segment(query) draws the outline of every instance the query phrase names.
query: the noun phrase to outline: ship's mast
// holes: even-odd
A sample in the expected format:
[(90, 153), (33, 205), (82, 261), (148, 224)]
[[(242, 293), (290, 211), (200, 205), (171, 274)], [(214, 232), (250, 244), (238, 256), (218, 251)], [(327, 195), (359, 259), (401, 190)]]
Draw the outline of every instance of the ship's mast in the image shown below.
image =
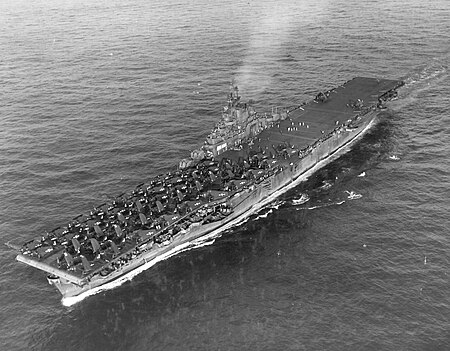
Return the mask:
[(234, 107), (238, 105), (240, 100), (239, 91), (238, 87), (232, 82), (230, 85), (230, 90), (229, 99), (228, 101), (229, 107)]

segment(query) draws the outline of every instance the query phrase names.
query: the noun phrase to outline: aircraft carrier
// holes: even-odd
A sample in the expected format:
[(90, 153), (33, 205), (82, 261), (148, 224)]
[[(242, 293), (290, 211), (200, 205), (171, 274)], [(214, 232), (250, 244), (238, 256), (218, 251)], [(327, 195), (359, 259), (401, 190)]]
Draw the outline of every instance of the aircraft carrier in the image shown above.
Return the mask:
[(199, 149), (192, 151), (190, 157), (180, 161), (177, 170), (153, 178), (107, 203), (98, 206), (88, 213), (76, 217), (65, 226), (56, 228), (17, 247), (17, 260), (46, 272), (48, 281), (62, 293), (64, 304), (69, 305), (98, 292), (118, 285), (161, 260), (187, 249), (235, 225), (305, 179), (315, 171), (345, 151), (375, 123), (380, 110), (385, 108), (385, 102), (397, 97), (397, 89), (405, 83), (397, 80), (357, 77), (333, 89), (318, 93), (311, 101), (296, 104), (288, 108), (275, 108), (269, 113), (257, 113), (252, 105), (242, 101), (237, 87), (231, 86), (227, 104), (222, 111), (222, 116)]

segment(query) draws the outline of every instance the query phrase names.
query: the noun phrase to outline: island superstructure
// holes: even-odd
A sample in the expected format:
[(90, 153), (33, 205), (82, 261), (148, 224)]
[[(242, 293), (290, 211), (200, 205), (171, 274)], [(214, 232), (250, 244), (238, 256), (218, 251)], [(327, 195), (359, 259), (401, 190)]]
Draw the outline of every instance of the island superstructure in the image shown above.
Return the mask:
[(48, 281), (60, 291), (64, 298), (79, 297), (99, 291), (119, 280), (129, 279), (137, 272), (154, 264), (158, 259), (185, 249), (195, 241), (234, 225), (304, 179), (305, 175), (329, 162), (333, 156), (361, 136), (376, 122), (378, 114), (385, 102), (397, 96), (397, 89), (403, 85), (403, 81), (357, 77), (338, 87), (318, 94), (311, 101), (286, 108), (275, 108), (269, 113), (257, 113), (249, 103), (242, 102), (237, 86), (232, 86), (220, 119), (199, 149), (192, 151), (190, 157), (180, 161), (177, 170), (153, 178), (137, 186), (134, 190), (73, 219), (65, 226), (54, 229), (22, 244), (18, 249), (17, 260), (46, 272)]

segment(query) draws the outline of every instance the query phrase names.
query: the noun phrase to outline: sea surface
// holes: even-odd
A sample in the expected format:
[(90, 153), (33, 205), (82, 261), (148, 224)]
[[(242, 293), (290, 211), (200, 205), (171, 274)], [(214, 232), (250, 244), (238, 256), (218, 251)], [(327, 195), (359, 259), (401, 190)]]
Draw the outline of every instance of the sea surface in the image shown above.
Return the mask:
[[(0, 7), (0, 350), (427, 350), (450, 350), (450, 2), (446, 0), (361, 1), (351, 0), (165, 0), (1, 0)], [(358, 75), (406, 80), (398, 99), (379, 115), (380, 123), (346, 154), (236, 228), (226, 231), (215, 241), (165, 260), (115, 289), (92, 296), (72, 306), (63, 307), (59, 293), (47, 283), (44, 273), (15, 261), (15, 252), (4, 243), (19, 243), (37, 237), (146, 180), (170, 169), (201, 144), (220, 116), (232, 79), (239, 85), (244, 100), (252, 99), (260, 112), (270, 112), (273, 106), (291, 106), (310, 99), (321, 90), (333, 88)], [(302, 205), (294, 204), (304, 193), (311, 199)]]

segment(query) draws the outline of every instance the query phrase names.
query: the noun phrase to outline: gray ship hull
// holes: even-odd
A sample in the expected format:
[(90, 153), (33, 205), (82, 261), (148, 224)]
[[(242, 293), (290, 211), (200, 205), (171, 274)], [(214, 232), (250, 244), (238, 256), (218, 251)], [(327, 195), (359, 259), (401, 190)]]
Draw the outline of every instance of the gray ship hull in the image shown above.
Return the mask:
[[(45, 240), (64, 240), (64, 235), (43, 238), (41, 242), (33, 243), (28, 242), (17, 256), (17, 260), (49, 273), (48, 281), (60, 291), (63, 297), (63, 304), (70, 305), (90, 295), (116, 287), (162, 260), (183, 251), (188, 250), (216, 237), (225, 230), (239, 224), (249, 216), (273, 201), (284, 192), (296, 186), (316, 171), (344, 153), (377, 122), (377, 117), (383, 102), (396, 96), (396, 89), (404, 83), (399, 81), (356, 78), (326, 93), (320, 93), (314, 100), (296, 107), (284, 114), (263, 119), (250, 111), (246, 142), (236, 143), (236, 136), (226, 139), (233, 142), (228, 144), (216, 136), (210, 138), (212, 144), (206, 148), (212, 155), (210, 163), (216, 173), (209, 171), (212, 183), (218, 176), (218, 165), (224, 166), (224, 162), (235, 165), (242, 164), (247, 171), (238, 179), (233, 180), (234, 187), (231, 191), (227, 185), (217, 199), (213, 197), (210, 190), (203, 192), (203, 202), (199, 201), (197, 207), (148, 238), (137, 240), (136, 244), (122, 253), (113, 245), (106, 250), (115, 250), (117, 255), (104, 266), (119, 262), (112, 270), (106, 271), (94, 260), (91, 264), (83, 257), (84, 270), (80, 264), (76, 265), (67, 260), (67, 269), (61, 269), (60, 260), (55, 265), (55, 258), (63, 249), (66, 256), (67, 248), (54, 249), (56, 253), (41, 257), (35, 251), (47, 248), (50, 253), (54, 248), (45, 245)], [(189, 226), (183, 227), (180, 223), (202, 211), (210, 213), (221, 206), (232, 210), (220, 216), (211, 221), (189, 221)], [(245, 166), (244, 158), (251, 162), (249, 155), (258, 158), (258, 167)], [(132, 210), (141, 215), (142, 225), (146, 223), (141, 204), (136, 204), (137, 209)], [(239, 97), (234, 97), (232, 108), (241, 108)], [(186, 172), (193, 175), (199, 170), (191, 167)], [(92, 230), (91, 238), (96, 235), (92, 228), (85, 225), (87, 231)], [(203, 185), (194, 180), (199, 192)], [(80, 248), (80, 242), (72, 240), (72, 244)], [(184, 195), (177, 189), (180, 201)], [(101, 251), (92, 244), (96, 253)], [(183, 228), (176, 232), (170, 228)], [(239, 127), (239, 135), (244, 133)], [(158, 202), (158, 210), (162, 207)], [(211, 217), (204, 215), (203, 219)]]
[(233, 214), (225, 219), (208, 225), (199, 226), (188, 233), (176, 235), (172, 242), (166, 246), (152, 248), (134, 260), (128, 265), (105, 277), (98, 275), (88, 283), (81, 287), (61, 278), (53, 283), (63, 296), (64, 305), (70, 305), (99, 292), (113, 288), (131, 279), (138, 274), (164, 259), (197, 246), (202, 242), (206, 241), (218, 236), (222, 232), (242, 222), (250, 215), (256, 212), (272, 202), (283, 193), (299, 184), (312, 174), (332, 161), (337, 157), (348, 151), (350, 146), (368, 131), (377, 122), (376, 113), (372, 113), (370, 116), (366, 116), (358, 129), (339, 134), (323, 143), (312, 151), (309, 155), (297, 161), (294, 166), (279, 173), (272, 178), (266, 180), (267, 184), (257, 187), (252, 190), (247, 189), (232, 199), (234, 210)]

